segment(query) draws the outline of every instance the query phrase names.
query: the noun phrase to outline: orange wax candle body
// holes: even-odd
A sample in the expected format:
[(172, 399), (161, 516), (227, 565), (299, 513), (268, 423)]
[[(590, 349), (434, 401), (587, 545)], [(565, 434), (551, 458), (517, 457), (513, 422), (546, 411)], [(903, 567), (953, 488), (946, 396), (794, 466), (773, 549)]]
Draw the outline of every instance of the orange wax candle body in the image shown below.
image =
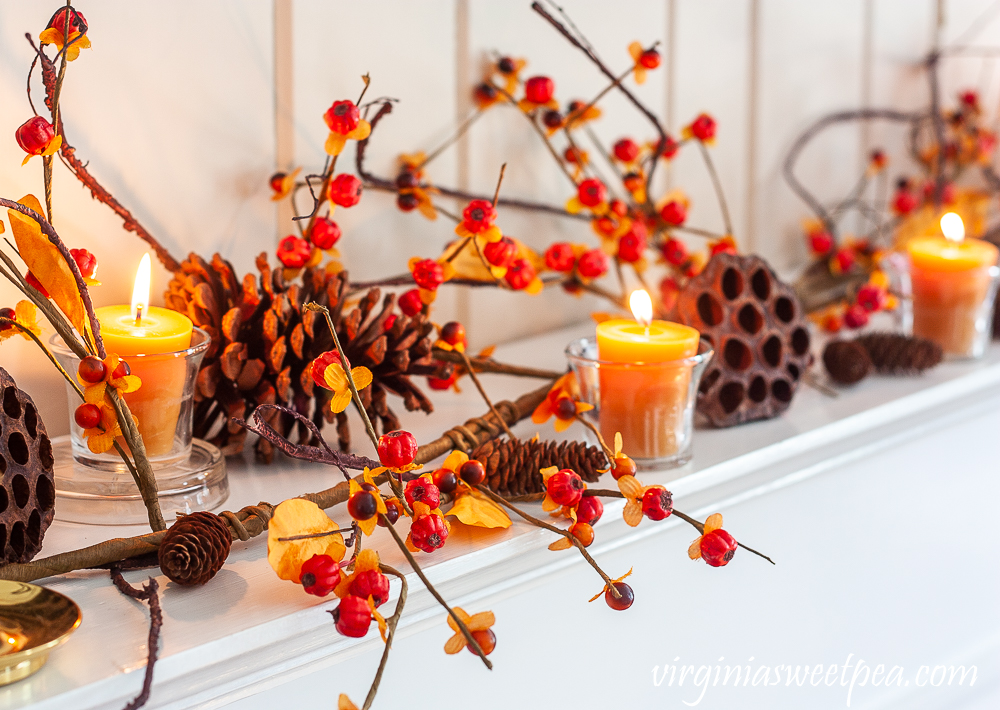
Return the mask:
[(678, 451), (678, 434), (682, 431), (691, 375), (691, 365), (677, 362), (697, 354), (700, 335), (698, 331), (687, 326), (663, 321), (652, 321), (648, 327), (631, 320), (616, 319), (603, 322), (597, 328), (600, 393), (599, 423), (602, 436), (612, 442), (616, 432), (621, 432), (625, 451), (635, 459), (653, 459), (671, 456)]
[(908, 244), (913, 292), (913, 335), (930, 339), (940, 344), (946, 354), (971, 356), (977, 333), (976, 321), (980, 314), (991, 283), (989, 268), (997, 262), (998, 248), (977, 238), (955, 242), (939, 237), (915, 239)]
[[(150, 307), (143, 312), (139, 326), (129, 305), (103, 307), (96, 310), (106, 351), (118, 355), (128, 362), (132, 373), (141, 379), (142, 385), (138, 390), (124, 396), (129, 408), (138, 420), (138, 425), (148, 456), (153, 457), (165, 455), (171, 451), (185, 386), (186, 364), (184, 359), (168, 355), (190, 348), (193, 325), (190, 319), (182, 314), (162, 308)], [(148, 357), (129, 357), (143, 354)]]

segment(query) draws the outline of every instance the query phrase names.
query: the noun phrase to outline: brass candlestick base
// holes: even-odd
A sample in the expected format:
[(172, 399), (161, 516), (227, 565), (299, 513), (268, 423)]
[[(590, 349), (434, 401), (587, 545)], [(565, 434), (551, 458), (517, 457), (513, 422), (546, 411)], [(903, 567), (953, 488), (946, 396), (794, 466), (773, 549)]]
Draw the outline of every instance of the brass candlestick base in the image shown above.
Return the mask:
[(52, 649), (65, 642), (81, 621), (81, 610), (71, 599), (57, 592), (32, 584), (0, 580), (0, 687), (27, 677), (38, 671), (45, 663)]

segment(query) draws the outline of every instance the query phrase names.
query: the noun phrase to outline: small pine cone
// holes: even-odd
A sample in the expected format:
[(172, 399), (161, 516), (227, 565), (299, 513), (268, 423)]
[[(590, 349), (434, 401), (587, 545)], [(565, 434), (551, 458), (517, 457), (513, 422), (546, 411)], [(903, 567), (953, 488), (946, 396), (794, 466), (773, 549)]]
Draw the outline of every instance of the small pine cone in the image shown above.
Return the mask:
[(851, 340), (834, 340), (827, 344), (823, 353), (823, 361), (830, 378), (840, 384), (849, 385), (857, 383), (869, 375), (873, 368), (872, 362), (865, 347)]
[(195, 586), (205, 584), (222, 568), (231, 549), (232, 539), (229, 527), (219, 516), (209, 512), (197, 512), (179, 518), (167, 531), (160, 544), (158, 555), (160, 568), (169, 579), (181, 585)]
[(555, 442), (523, 441), (513, 441), (506, 439), (486, 441), (474, 451), (471, 458), (479, 460), (486, 468), (486, 483), (493, 490), (502, 495), (512, 496), (543, 492), (544, 488), (540, 470), (552, 466), (574, 469), (585, 481), (592, 482), (598, 480), (601, 471), (607, 469), (608, 465), (605, 455), (599, 447), (589, 446), (584, 442), (574, 441)]
[(940, 363), (943, 358), (943, 352), (939, 345), (927, 339), (886, 332), (876, 332), (859, 336), (855, 341), (867, 350), (876, 371), (883, 374), (904, 374), (921, 372)]

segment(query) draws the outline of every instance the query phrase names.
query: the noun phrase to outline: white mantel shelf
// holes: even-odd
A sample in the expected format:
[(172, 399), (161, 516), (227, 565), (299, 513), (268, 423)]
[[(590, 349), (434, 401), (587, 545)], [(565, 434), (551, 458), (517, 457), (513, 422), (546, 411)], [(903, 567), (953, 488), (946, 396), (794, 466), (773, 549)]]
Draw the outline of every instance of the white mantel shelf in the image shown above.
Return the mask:
[[(916, 695), (913, 687), (856, 690), (852, 707), (970, 707), (998, 684), (998, 579), (995, 566), (1000, 463), (1000, 346), (977, 363), (947, 362), (920, 377), (872, 377), (832, 399), (805, 386), (780, 418), (724, 430), (697, 430), (693, 463), (681, 470), (640, 476), (646, 483), (669, 483), (677, 508), (699, 518), (720, 510), (737, 538), (777, 559), (777, 568), (742, 551), (721, 571), (688, 561), (684, 552), (695, 531), (677, 519), (630, 528), (621, 521), (621, 501), (608, 501), (591, 552), (613, 577), (635, 565), (636, 606), (624, 615), (586, 601), (602, 584), (574, 551), (549, 552), (552, 534), (516, 521), (508, 531), (483, 532), (456, 525), (445, 549), (420, 558), (433, 582), (454, 605), (497, 611), (499, 640), (492, 677), (470, 657), (446, 658), (441, 649), (448, 636), (442, 612), (411, 573), (409, 602), (376, 707), (399, 707), (410, 698), (420, 707), (462, 707), (461, 687), (477, 693), (477, 708), (507, 707), (529, 687), (541, 707), (597, 707), (603, 692), (633, 707), (680, 707), (699, 693), (652, 686), (649, 669), (683, 655), (682, 662), (711, 664), (729, 653), (735, 663), (844, 663), (845, 652), (885, 654), (879, 663), (917, 666), (913, 646), (940, 650), (920, 663), (953, 663), (955, 658), (993, 658), (991, 667), (980, 665), (976, 688)], [(159, 575), (164, 611), (163, 637), (150, 708), (273, 707), (276, 702), (319, 698), (317, 707), (335, 707), (337, 692), (347, 691), (360, 706), (382, 647), (375, 631), (359, 641), (338, 636), (326, 611), (335, 607), (277, 579), (266, 561), (266, 541), (236, 542), (226, 567), (205, 587), (185, 590)], [(34, 678), (0, 689), (0, 708), (85, 710), (122, 707), (141, 687), (148, 616), (145, 608), (119, 595), (104, 572), (85, 572), (42, 581), (73, 598), (83, 609), (83, 625)], [(271, 467), (231, 460), (229, 510), (326, 488), (339, 480), (336, 470), (281, 459)], [(844, 707), (847, 688), (772, 690), (737, 695), (710, 687), (701, 707)], [(471, 382), (460, 395), (435, 393), (435, 415), (407, 415), (403, 423), (423, 442), (437, 437), (444, 428), (484, 411)], [(499, 348), (499, 360), (562, 369), (564, 344), (593, 330), (583, 325)], [(875, 630), (873, 638), (899, 633), (891, 614), (871, 609), (861, 625), (852, 599), (912, 606), (914, 638), (896, 636), (895, 643), (867, 650), (860, 635), (844, 640), (833, 629)], [(56, 521), (46, 534), (42, 557), (118, 536), (141, 534), (140, 527), (90, 527)], [(595, 680), (579, 665), (570, 688), (546, 681), (547, 643), (566, 656), (581, 646), (603, 674)], [(532, 381), (486, 375), (483, 380), (495, 399), (515, 396), (536, 384)], [(952, 620), (942, 632), (940, 610), (960, 606), (959, 599), (981, 616), (975, 633)], [(373, 542), (388, 564), (404, 569), (407, 565), (382, 529)], [(552, 437), (551, 423), (540, 428), (527, 421), (515, 428), (518, 435)], [(423, 672), (448, 681), (431, 700), (436, 682), (408, 691)], [(613, 659), (614, 654), (634, 655), (634, 670)], [(812, 637), (814, 623), (830, 630), (828, 639)], [(153, 570), (126, 573), (136, 586)]]

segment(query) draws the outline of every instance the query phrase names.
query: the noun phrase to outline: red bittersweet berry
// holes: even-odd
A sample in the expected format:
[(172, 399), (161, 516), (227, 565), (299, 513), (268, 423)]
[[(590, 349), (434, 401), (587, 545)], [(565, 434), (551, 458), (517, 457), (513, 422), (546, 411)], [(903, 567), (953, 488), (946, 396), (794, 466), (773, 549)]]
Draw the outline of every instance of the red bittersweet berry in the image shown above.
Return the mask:
[(577, 522), (593, 525), (597, 523), (603, 515), (604, 509), (603, 503), (598, 496), (583, 496), (577, 507)]
[(480, 82), (474, 89), (474, 96), (477, 101), (482, 104), (488, 104), (493, 102), (497, 96), (497, 89), (491, 84), (487, 82)]
[(639, 261), (642, 257), (647, 245), (645, 239), (632, 230), (621, 237), (619, 241), (618, 256), (622, 261), (629, 263), (634, 263)]
[(892, 206), (895, 213), (899, 215), (907, 215), (919, 206), (919, 201), (917, 197), (907, 189), (901, 189), (896, 192)]
[(564, 159), (569, 163), (574, 164), (578, 164), (583, 162), (583, 153), (578, 149), (572, 146), (566, 148), (563, 154)]
[(680, 147), (680, 143), (667, 134), (664, 144), (663, 152), (661, 153), (662, 157), (668, 160), (672, 159), (676, 154)]
[(811, 232), (808, 236), (810, 248), (815, 255), (824, 256), (830, 252), (834, 244), (832, 237), (828, 231), (822, 229)]
[(450, 321), (440, 328), (440, 338), (447, 343), (453, 346), (462, 345), (466, 345), (466, 331), (464, 327), (460, 322), (454, 321)]
[(513, 261), (508, 268), (504, 276), (505, 280), (512, 289), (517, 290), (521, 290), (527, 288), (535, 279), (537, 274), (535, 269), (529, 261), (522, 258), (518, 258)]
[(365, 521), (370, 519), (378, 512), (376, 494), (366, 490), (356, 491), (349, 499), (347, 507), (349, 515), (355, 520), (359, 521)]
[(403, 430), (397, 430), (386, 433), (379, 438), (378, 445), (378, 453), (379, 459), (383, 466), (394, 469), (404, 467), (412, 463), (416, 455), (418, 446), (416, 439), (411, 433)]
[(99, 407), (93, 404), (83, 403), (78, 406), (74, 413), (74, 418), (77, 425), (84, 429), (88, 429), (96, 427), (101, 421), (101, 411)]
[(543, 114), (542, 120), (545, 126), (550, 129), (555, 130), (562, 128), (565, 124), (565, 118), (558, 110), (550, 109)]
[(111, 377), (114, 379), (119, 379), (127, 376), (131, 374), (131, 369), (129, 365), (125, 360), (121, 360), (115, 369), (112, 373)]
[(440, 491), (436, 485), (430, 482), (425, 477), (420, 477), (407, 483), (404, 493), (406, 499), (411, 508), (416, 500), (425, 504), (432, 509), (437, 508), (440, 503)]
[(595, 538), (595, 534), (591, 525), (587, 523), (581, 523), (579, 521), (569, 528), (568, 532), (578, 539), (585, 548), (590, 546)]
[(429, 387), (434, 390), (439, 391), (449, 390), (459, 377), (454, 372), (446, 377), (428, 376), (427, 381)]
[(401, 310), (406, 316), (413, 317), (420, 313), (424, 305), (421, 299), (420, 293), (418, 289), (412, 289), (403, 293), (398, 300), (398, 304)]
[(347, 173), (341, 173), (334, 177), (329, 186), (328, 195), (330, 201), (337, 205), (347, 208), (354, 206), (360, 201), (363, 189), (361, 181), (354, 175)]
[(284, 181), (288, 174), (284, 172), (275, 172), (269, 179), (268, 183), (272, 191), (277, 194), (281, 194), (284, 190)]
[(535, 104), (546, 104), (553, 98), (554, 92), (554, 83), (551, 78), (544, 76), (537, 76), (528, 79), (525, 83), (525, 95), (528, 101)]
[(607, 195), (607, 191), (605, 185), (599, 180), (595, 178), (589, 178), (581, 182), (578, 187), (578, 198), (580, 203), (588, 207), (595, 207), (606, 201)]
[(359, 573), (352, 582), (349, 588), (349, 594), (365, 599), (371, 596), (373, 604), (377, 607), (381, 606), (388, 599), (389, 593), (389, 581), (385, 575), (377, 569), (369, 569)]
[(289, 235), (281, 240), (278, 245), (277, 254), (278, 259), (286, 268), (295, 269), (304, 267), (311, 257), (312, 253), (312, 247), (306, 240), (293, 235)]
[(833, 257), (836, 268), (842, 273), (849, 272), (855, 264), (855, 255), (849, 248), (840, 248)]
[(488, 263), (495, 267), (506, 268), (517, 254), (517, 245), (513, 240), (507, 237), (504, 237), (498, 241), (487, 243), (483, 248), (483, 254)]
[(591, 279), (597, 278), (603, 275), (607, 272), (609, 265), (609, 256), (599, 249), (593, 249), (582, 254), (577, 262), (577, 270), (580, 275), (586, 278)]
[(571, 244), (564, 242), (558, 242), (551, 245), (546, 251), (544, 255), (546, 267), (552, 270), (562, 272), (568, 272), (572, 270), (575, 262), (575, 255)]
[(335, 222), (325, 217), (319, 217), (316, 221), (310, 235), (313, 244), (317, 247), (324, 250), (333, 248), (340, 238), (342, 233), (339, 225)]
[(614, 479), (617, 480), (627, 475), (631, 476), (635, 476), (637, 469), (635, 461), (626, 455), (620, 454), (614, 460), (611, 473)]
[(481, 199), (477, 199), (470, 202), (463, 211), (463, 226), (469, 231), (475, 234), (481, 233), (493, 226), (497, 216), (496, 210), (490, 201)]
[(454, 471), (444, 468), (439, 468), (432, 475), (434, 483), (442, 494), (451, 494), (457, 488), (458, 482), (458, 476)]
[(410, 531), (410, 542), (417, 548), (428, 553), (440, 548), (445, 544), (448, 536), (448, 529), (442, 516), (433, 514), (417, 515), (413, 520)]
[(844, 324), (849, 328), (856, 329), (864, 327), (869, 322), (869, 313), (865, 308), (858, 304), (854, 304), (848, 308), (843, 317)]
[(334, 102), (324, 115), (324, 120), (331, 131), (338, 133), (342, 135), (346, 135), (356, 129), (360, 122), (360, 114), (359, 110), (352, 100), (343, 100)]
[(475, 459), (471, 459), (461, 465), (458, 472), (460, 478), (471, 486), (476, 486), (482, 483), (486, 477), (486, 471), (483, 463)]
[[(483, 654), (488, 656), (492, 653), (496, 645), (496, 637), (494, 632), (490, 629), (483, 629), (470, 632), (472, 636), (475, 640)], [(470, 643), (465, 646), (472, 653), (477, 653)]]
[(714, 138), (716, 133), (716, 122), (710, 115), (703, 113), (696, 118), (690, 126), (691, 134), (700, 141), (708, 141)]
[(517, 69), (517, 63), (512, 57), (504, 56), (499, 59), (497, 63), (497, 70), (504, 75), (512, 75)]
[(71, 249), (70, 253), (77, 265), (81, 273), (84, 278), (95, 278), (98, 267), (98, 262), (96, 257), (86, 249)]
[(664, 205), (660, 211), (660, 216), (668, 225), (679, 226), (683, 224), (686, 220), (687, 214), (687, 209), (683, 202), (675, 200), (671, 200)]
[[(394, 498), (389, 499), (384, 501), (386, 508), (385, 518), (393, 525), (396, 523), (403, 512), (402, 506), (398, 499)], [(386, 527), (387, 526), (382, 516), (379, 516), (377, 523), (379, 526)]]
[(680, 287), (677, 281), (674, 277), (668, 276), (662, 279), (659, 285), (661, 300), (666, 311), (671, 311), (676, 304), (679, 297)]
[(645, 181), (642, 175), (632, 172), (623, 176), (623, 184), (630, 193), (635, 193), (645, 187)]
[(50, 296), (46, 289), (32, 272), (28, 271), (25, 275), (25, 282), (35, 289), (45, 298), (50, 298)]
[(410, 169), (404, 169), (396, 176), (395, 183), (396, 187), (400, 189), (411, 189), (419, 185), (419, 181), (416, 175)]
[[(16, 321), (16, 311), (12, 308), (8, 307), (0, 308), (0, 318), (4, 318), (12, 321)], [(14, 328), (15, 326), (11, 324), (4, 323), (0, 325), (0, 333)]]
[(556, 504), (571, 507), (577, 505), (583, 496), (585, 485), (580, 476), (571, 469), (563, 469), (549, 476), (546, 482), (546, 491), (548, 495)]
[[(328, 367), (333, 364), (340, 364), (343, 368), (344, 364), (337, 350), (332, 350), (323, 353), (314, 359), (310, 367), (310, 374), (315, 384), (320, 387), (330, 389), (325, 380), (325, 372)], [(350, 370), (350, 364), (348, 363), (345, 370)]]
[(656, 521), (662, 520), (669, 516), (672, 512), (672, 493), (662, 486), (651, 486), (644, 494), (641, 503), (643, 514), (650, 519)]
[(639, 63), (647, 69), (654, 69), (658, 68), (661, 62), (661, 57), (659, 52), (654, 48), (644, 50), (640, 56)]
[(614, 156), (619, 160), (626, 163), (631, 163), (639, 156), (639, 147), (637, 143), (630, 138), (622, 138), (614, 144), (613, 149)]
[(869, 283), (862, 286), (857, 293), (856, 303), (867, 311), (872, 313), (881, 310), (886, 306), (888, 299), (888, 294), (884, 289), (874, 284)]
[(686, 244), (678, 239), (674, 238), (670, 238), (664, 242), (661, 248), (662, 254), (665, 260), (672, 265), (679, 266), (685, 263), (688, 258), (688, 250)]
[(413, 279), (418, 286), (424, 289), (432, 291), (436, 290), (444, 281), (444, 276), (443, 265), (432, 259), (424, 259), (415, 263), (412, 268)]
[(729, 533), (722, 529), (716, 529), (702, 536), (700, 544), (702, 559), (713, 567), (725, 566), (733, 557), (738, 546), (737, 542)]
[(371, 610), (366, 599), (353, 595), (348, 595), (343, 598), (337, 608), (331, 612), (338, 632), (345, 636), (359, 638), (366, 635), (370, 626), (372, 618)]
[(620, 596), (616, 598), (610, 588), (606, 589), (605, 594), (605, 600), (608, 606), (615, 610), (626, 610), (634, 603), (634, 593), (630, 585), (624, 582), (615, 582), (613, 585), (618, 592)]
[(575, 418), (576, 414), (577, 414), (575, 401), (571, 397), (565, 396), (557, 400), (554, 407), (556, 416), (560, 419), (566, 420)]
[[(88, 24), (83, 14), (74, 8), (59, 8), (48, 23), (47, 28), (54, 28), (59, 33), (65, 37), (70, 35), (74, 32), (79, 32), (85, 34), (88, 30)], [(67, 33), (66, 21), (68, 17), (69, 21), (69, 28)]]
[(55, 136), (55, 132), (51, 124), (41, 116), (34, 116), (23, 124), (16, 130), (15, 135), (18, 144), (28, 155), (40, 155), (44, 153)]
[(342, 578), (341, 568), (338, 562), (328, 555), (319, 554), (313, 556), (302, 565), (301, 569), (300, 580), (305, 592), (312, 595), (323, 597), (329, 595), (340, 582)]
[(78, 366), (78, 374), (81, 379), (88, 383), (95, 384), (103, 381), (107, 375), (107, 365), (99, 358), (95, 356), (87, 356), (81, 360)]

